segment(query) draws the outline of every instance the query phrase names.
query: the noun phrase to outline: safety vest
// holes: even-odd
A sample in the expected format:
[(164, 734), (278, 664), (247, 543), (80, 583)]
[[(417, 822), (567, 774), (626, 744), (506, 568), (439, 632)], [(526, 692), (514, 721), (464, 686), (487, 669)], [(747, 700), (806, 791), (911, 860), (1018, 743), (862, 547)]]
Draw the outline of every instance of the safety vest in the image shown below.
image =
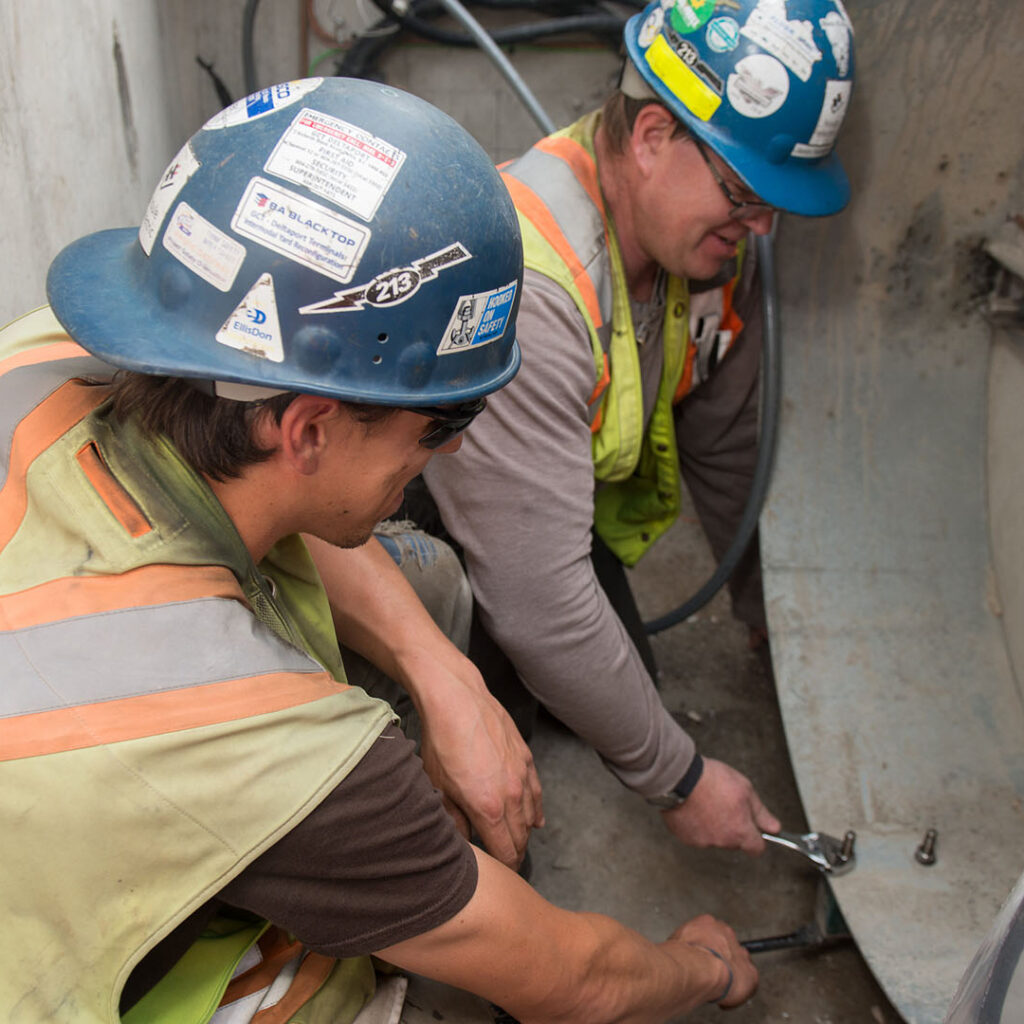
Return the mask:
[[(165, 440), (148, 440), (131, 425), (112, 422), (107, 388), (82, 379), (109, 379), (111, 370), (69, 340), (45, 308), (0, 332), (0, 862), (0, 964), (0, 1018), (8, 1023), (116, 1024), (123, 983), (142, 956), (318, 805), (354, 767), (393, 716), (390, 707), (346, 685), (325, 593), (300, 538), (285, 538), (257, 567), (212, 491)], [(205, 936), (209, 955), (182, 959), (188, 972), (161, 984), (129, 1013), (128, 1020), (201, 1024), (213, 1015), (235, 967), (267, 928), (256, 924), (243, 936), (237, 927)], [(285, 994), (262, 1020), (288, 1020), (303, 1001), (352, 966), (292, 949)], [(367, 995), (364, 971), (360, 991), (339, 1019), (351, 1020)], [(346, 993), (327, 993), (335, 1005), (352, 1001)]]
[(598, 485), (595, 494), (595, 530), (626, 565), (633, 565), (675, 521), (680, 509), (680, 476), (672, 406), (699, 382), (697, 346), (689, 343), (696, 324), (709, 325), (711, 334), (725, 341), (720, 355), (742, 326), (730, 303), (736, 277), (723, 288), (709, 289), (691, 297), (687, 281), (668, 276), (663, 331), (663, 367), (654, 408), (644, 431), (641, 373), (627, 285), (615, 229), (601, 193), (593, 141), (601, 113), (594, 112), (541, 141), (521, 157), (500, 169), (517, 209), (523, 237), (525, 265), (557, 282), (572, 298), (587, 327), (591, 339), (596, 385), (590, 399), (593, 464)]

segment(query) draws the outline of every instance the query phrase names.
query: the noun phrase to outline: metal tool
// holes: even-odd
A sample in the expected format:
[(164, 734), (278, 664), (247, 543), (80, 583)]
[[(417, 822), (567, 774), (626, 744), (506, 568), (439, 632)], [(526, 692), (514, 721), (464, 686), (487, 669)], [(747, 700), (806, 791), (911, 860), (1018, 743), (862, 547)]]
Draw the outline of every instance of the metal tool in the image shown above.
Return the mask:
[(761, 832), (762, 839), (788, 848), (806, 857), (823, 873), (838, 876), (852, 869), (855, 864), (854, 847), (856, 835), (853, 831), (846, 831), (842, 841), (824, 833), (813, 832), (801, 834), (787, 832), (771, 833)]
[(795, 931), (788, 934), (742, 941), (741, 945), (751, 954), (794, 949), (811, 950), (850, 940), (852, 936), (827, 882), (821, 877), (816, 895), (814, 915), (811, 921)]

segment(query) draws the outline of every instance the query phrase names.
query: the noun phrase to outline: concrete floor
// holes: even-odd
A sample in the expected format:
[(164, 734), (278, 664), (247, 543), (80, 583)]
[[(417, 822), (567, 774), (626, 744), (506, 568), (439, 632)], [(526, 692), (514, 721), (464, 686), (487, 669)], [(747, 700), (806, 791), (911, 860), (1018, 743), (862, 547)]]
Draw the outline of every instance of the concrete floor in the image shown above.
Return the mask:
[[(624, 789), (600, 764), (595, 755), (558, 723), (542, 717), (533, 745), (541, 772), (548, 825), (531, 838), (532, 884), (560, 907), (608, 913), (657, 942), (688, 918), (707, 911), (729, 922), (743, 939), (787, 934), (812, 921), (821, 878), (803, 859), (780, 848), (771, 848), (757, 861), (738, 853), (685, 849), (668, 835), (657, 812)], [(665, 703), (682, 720), (704, 753), (724, 760), (748, 774), (788, 831), (808, 831), (789, 761), (768, 654), (747, 650), (746, 629), (731, 619), (727, 595), (720, 594), (694, 618), (653, 638)], [(735, 1024), (898, 1024), (900, 1018), (874, 980), (853, 942), (811, 952), (787, 951), (759, 955), (760, 990), (749, 1003), (729, 1014)], [(701, 532), (689, 514), (631, 575), (645, 619), (666, 612), (690, 596), (713, 568)], [(494, 1020), (486, 1005), (475, 998), (413, 978), (402, 1019), (405, 1024), (477, 1024)], [(685, 1018), (693, 1023), (719, 1021), (721, 1011), (711, 1005)]]

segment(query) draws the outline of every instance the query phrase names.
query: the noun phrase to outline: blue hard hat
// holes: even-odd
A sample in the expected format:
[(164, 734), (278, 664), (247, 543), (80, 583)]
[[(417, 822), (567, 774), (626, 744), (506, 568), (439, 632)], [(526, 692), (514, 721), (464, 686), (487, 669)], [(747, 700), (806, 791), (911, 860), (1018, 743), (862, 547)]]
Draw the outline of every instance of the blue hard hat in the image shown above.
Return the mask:
[(360, 402), (403, 407), (457, 403), (488, 394), (511, 380), (521, 361), (514, 328), (522, 284), (522, 245), (514, 206), (489, 157), (461, 126), (427, 102), (394, 88), (355, 79), (316, 78), (281, 84), (249, 96), (216, 115), (184, 145), (159, 182), (139, 229), (113, 229), (86, 236), (59, 252), (48, 273), (47, 290), (53, 311), (72, 337), (86, 349), (115, 366), (152, 374), (215, 380), (246, 394), (262, 389), (315, 393)]
[(853, 27), (840, 0), (655, 0), (626, 24), (625, 39), (628, 56), (621, 89), (631, 96), (654, 95), (697, 136), (719, 154), (766, 203), (803, 215), (825, 215), (840, 211), (849, 200), (849, 181), (832, 147), (849, 105), (854, 79)]

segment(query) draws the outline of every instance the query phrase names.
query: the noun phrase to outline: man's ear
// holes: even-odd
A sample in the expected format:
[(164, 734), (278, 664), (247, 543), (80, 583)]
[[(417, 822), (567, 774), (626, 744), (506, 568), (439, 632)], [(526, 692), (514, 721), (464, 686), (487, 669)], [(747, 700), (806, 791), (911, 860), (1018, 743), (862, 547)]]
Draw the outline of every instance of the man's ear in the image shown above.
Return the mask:
[(321, 396), (303, 394), (294, 399), (286, 408), (275, 431), (279, 456), (293, 471), (303, 475), (311, 475), (319, 469), (320, 460), (333, 438), (337, 438), (337, 426), (348, 426), (338, 400)]
[(666, 108), (657, 103), (649, 103), (641, 109), (635, 119), (629, 142), (629, 149), (640, 172), (645, 176), (651, 173), (664, 148), (671, 142), (676, 125), (675, 119)]

